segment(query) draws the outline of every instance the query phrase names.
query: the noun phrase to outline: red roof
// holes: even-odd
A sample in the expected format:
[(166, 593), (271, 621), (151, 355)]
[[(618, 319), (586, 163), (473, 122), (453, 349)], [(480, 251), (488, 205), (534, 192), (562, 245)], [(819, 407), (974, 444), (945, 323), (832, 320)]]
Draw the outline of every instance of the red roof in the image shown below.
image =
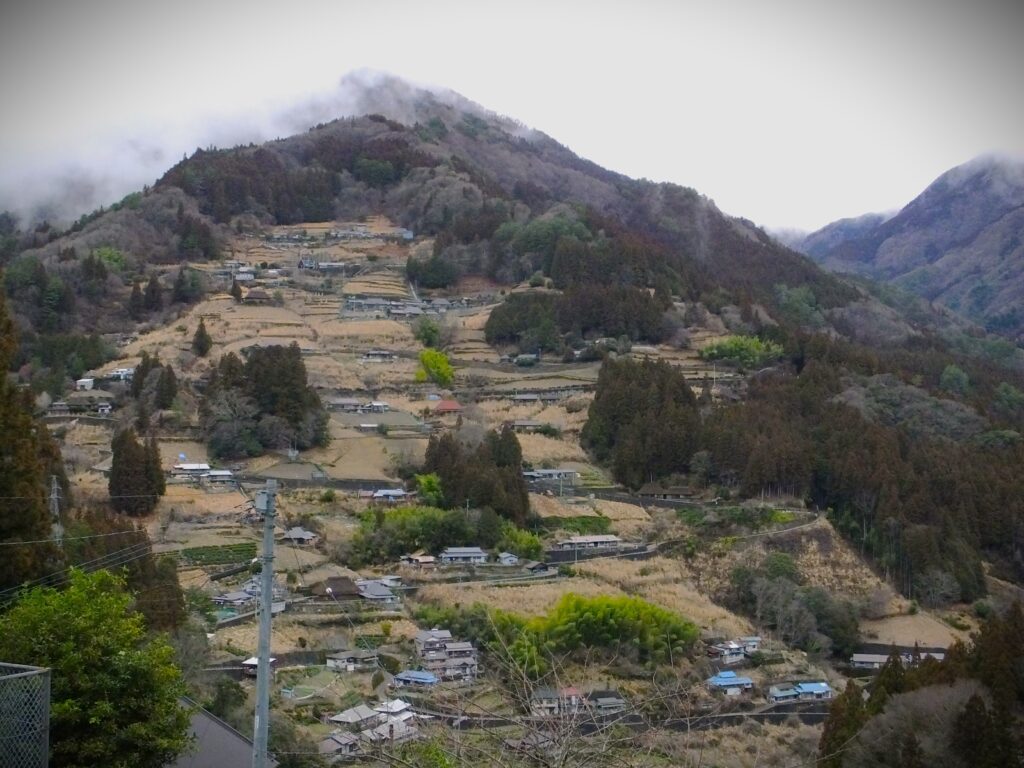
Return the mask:
[(459, 412), (462, 410), (462, 406), (457, 401), (451, 400), (441, 400), (436, 404), (434, 411), (436, 413), (448, 413)]

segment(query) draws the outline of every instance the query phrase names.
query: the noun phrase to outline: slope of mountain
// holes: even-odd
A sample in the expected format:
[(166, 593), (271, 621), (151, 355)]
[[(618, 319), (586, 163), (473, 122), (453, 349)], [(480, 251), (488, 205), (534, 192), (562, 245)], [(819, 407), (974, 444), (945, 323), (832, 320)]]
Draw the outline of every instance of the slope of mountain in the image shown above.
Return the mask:
[(836, 222), (806, 237), (797, 247), (828, 268), (888, 281), (956, 311), (994, 331), (1024, 339), (1024, 161), (984, 156), (946, 172), (894, 217), (880, 221), (876, 215)]

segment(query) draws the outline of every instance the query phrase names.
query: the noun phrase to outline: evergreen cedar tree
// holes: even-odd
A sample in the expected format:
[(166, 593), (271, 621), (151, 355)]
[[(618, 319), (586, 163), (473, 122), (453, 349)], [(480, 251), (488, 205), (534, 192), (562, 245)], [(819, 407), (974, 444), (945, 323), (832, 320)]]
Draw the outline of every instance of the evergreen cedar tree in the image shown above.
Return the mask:
[(112, 507), (119, 512), (134, 516), (146, 515), (154, 509), (160, 496), (166, 491), (159, 450), (156, 441), (152, 438), (144, 445), (140, 443), (134, 430), (129, 428), (117, 433), (112, 441), (112, 461), (108, 489)]
[(520, 527), (525, 524), (529, 511), (528, 489), (522, 474), (522, 451), (514, 431), (506, 426), (500, 432), (490, 431), (476, 448), (469, 448), (461, 444), (451, 431), (429, 438), (423, 471), (438, 475), (443, 493), (443, 507), (458, 508), (468, 504), (477, 508), (487, 507)]
[(87, 574), (72, 569), (69, 586), (63, 589), (35, 588), (23, 594), (13, 608), (0, 618), (0, 658), (10, 662), (51, 668), (50, 765), (65, 768), (90, 768), (101, 765), (163, 768), (187, 748), (189, 714), (178, 702), (187, 691), (180, 671), (174, 662), (174, 650), (162, 635), (148, 636), (144, 619), (131, 608), (133, 598), (125, 589), (123, 580), (106, 570)]
[(129, 316), (134, 320), (141, 320), (145, 307), (143, 295), (139, 281), (135, 280), (130, 294), (127, 308)]
[(230, 295), (234, 298), (235, 302), (241, 302), (243, 297), (242, 289), (238, 282), (233, 279), (229, 291)]
[[(17, 336), (13, 322), (7, 311), (4, 294), (0, 291), (0, 374), (0, 445), (4, 451), (0, 474), (0, 542), (35, 541), (49, 538), (51, 531), (47, 492), (51, 475), (57, 475), (65, 505), (69, 499), (69, 490), (59, 450), (46, 427), (34, 418), (30, 392), (14, 386), (6, 373), (16, 352)], [(0, 561), (0, 589), (6, 589), (59, 570), (63, 562), (63, 554), (56, 548), (46, 543), (21, 546), (5, 546)]]
[(147, 283), (144, 296), (144, 306), (147, 311), (155, 311), (162, 308), (162, 290), (155, 272), (150, 277)]
[(200, 407), (200, 416), (211, 454), (219, 458), (258, 455), (266, 448), (293, 447), (301, 449), (324, 445), (328, 443), (327, 414), (315, 390), (308, 385), (306, 370), (298, 347), (294, 342), (291, 346), (253, 347), (245, 350), (245, 362), (232, 353), (222, 356), (212, 374)]
[(198, 357), (206, 357), (212, 346), (212, 339), (206, 328), (204, 319), (201, 318), (198, 326), (192, 340), (192, 350)]

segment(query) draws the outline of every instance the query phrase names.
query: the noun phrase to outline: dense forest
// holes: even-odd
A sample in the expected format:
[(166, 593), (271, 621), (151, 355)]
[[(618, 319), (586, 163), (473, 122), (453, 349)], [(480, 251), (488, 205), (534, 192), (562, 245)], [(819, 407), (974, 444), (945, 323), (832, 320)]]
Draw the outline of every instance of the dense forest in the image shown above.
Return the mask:
[[(681, 374), (662, 364), (605, 361), (582, 437), (585, 445), (625, 484), (635, 488), (649, 480), (688, 472), (693, 455), (703, 451), (701, 471), (708, 480), (747, 497), (766, 492), (794, 495), (828, 512), (838, 527), (904, 591), (930, 603), (975, 599), (986, 592), (980, 558), (992, 560), (998, 573), (1017, 581), (1024, 575), (1021, 553), (1024, 481), (1018, 469), (1024, 459), (1024, 401), (1012, 373), (965, 358), (954, 365), (939, 349), (895, 350), (885, 354), (818, 336), (792, 336), (783, 362), (751, 380), (745, 402), (700, 408)], [(982, 427), (953, 437), (939, 430), (946, 421), (925, 416), (953, 407), (970, 411)], [(911, 400), (893, 400), (892, 386), (880, 387), (873, 401), (870, 389), (858, 388), (859, 376), (872, 381), (881, 374), (916, 382)]]
[(211, 456), (229, 458), (259, 455), (266, 449), (307, 448), (328, 442), (327, 415), (316, 392), (308, 385), (305, 365), (298, 346), (294, 343), (289, 346), (250, 347), (243, 352), (244, 360), (231, 352), (220, 358), (207, 386), (200, 410), (201, 419)]

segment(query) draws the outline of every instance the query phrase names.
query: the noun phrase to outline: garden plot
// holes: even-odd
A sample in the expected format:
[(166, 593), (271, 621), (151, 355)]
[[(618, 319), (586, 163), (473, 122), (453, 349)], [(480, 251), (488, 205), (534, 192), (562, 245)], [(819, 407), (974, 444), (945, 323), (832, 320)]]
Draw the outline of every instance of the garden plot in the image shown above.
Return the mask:
[(717, 605), (696, 589), (691, 581), (688, 568), (682, 563), (661, 556), (645, 560), (630, 560), (619, 558), (611, 558), (580, 561), (573, 566), (576, 571), (626, 594), (635, 595), (691, 620), (703, 629), (718, 635), (732, 637), (753, 634), (754, 630), (749, 621)]
[(860, 629), (865, 641), (888, 645), (892, 644), (910, 647), (916, 643), (924, 647), (949, 647), (957, 640), (968, 641), (968, 633), (953, 628), (926, 612), (918, 612), (918, 614), (893, 616), (875, 620), (861, 620)]
[(526, 616), (537, 616), (545, 614), (566, 594), (572, 593), (587, 597), (625, 594), (622, 590), (593, 578), (564, 578), (556, 580), (545, 580), (523, 585), (507, 586), (490, 586), (479, 583), (445, 584), (431, 584), (421, 587), (417, 595), (417, 600), (444, 605), (468, 607), (478, 603), (501, 610)]
[(558, 463), (568, 461), (587, 462), (587, 456), (581, 447), (575, 442), (570, 442), (537, 434), (521, 434), (517, 436), (521, 447), (524, 460), (536, 465), (548, 462)]

